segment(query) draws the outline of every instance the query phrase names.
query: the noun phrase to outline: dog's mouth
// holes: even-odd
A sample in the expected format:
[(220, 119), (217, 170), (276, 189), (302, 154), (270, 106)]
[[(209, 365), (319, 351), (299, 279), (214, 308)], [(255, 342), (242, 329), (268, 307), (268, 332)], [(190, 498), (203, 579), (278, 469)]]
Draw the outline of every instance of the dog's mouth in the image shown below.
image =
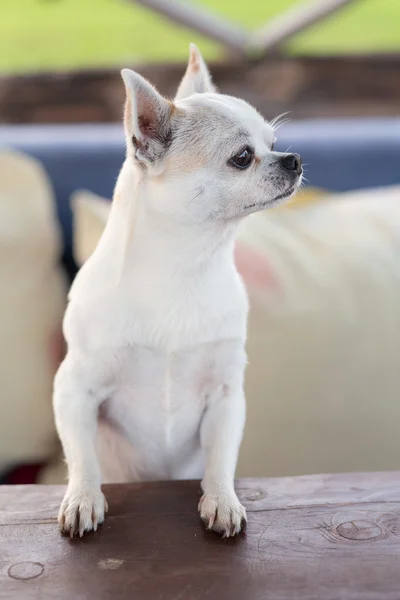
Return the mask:
[(274, 198), (265, 202), (251, 204), (244, 207), (245, 211), (255, 208), (259, 209), (265, 207), (270, 206), (281, 200), (283, 200), (291, 196), (297, 190), (298, 186), (295, 184), (285, 191)]

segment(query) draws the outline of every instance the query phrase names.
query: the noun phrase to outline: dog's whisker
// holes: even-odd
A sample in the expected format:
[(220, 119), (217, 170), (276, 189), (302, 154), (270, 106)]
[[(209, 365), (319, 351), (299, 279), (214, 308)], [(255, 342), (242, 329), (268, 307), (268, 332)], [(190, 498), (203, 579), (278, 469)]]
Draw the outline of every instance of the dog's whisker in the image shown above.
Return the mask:
[(198, 193), (191, 199), (191, 202), (193, 202), (203, 193), (203, 189), (200, 189)]
[(282, 126), (290, 122), (292, 120), (288, 118), (289, 119), (284, 119), (273, 126), (274, 133), (276, 131)]
[(286, 113), (282, 113), (274, 118), (269, 122), (270, 126), (273, 128), (279, 120), (280, 119), (284, 116), (285, 116)]
[(282, 113), (270, 121), (270, 126), (275, 130), (279, 125), (278, 124), (282, 118), (291, 113), (293, 111), (287, 111), (283, 113)]

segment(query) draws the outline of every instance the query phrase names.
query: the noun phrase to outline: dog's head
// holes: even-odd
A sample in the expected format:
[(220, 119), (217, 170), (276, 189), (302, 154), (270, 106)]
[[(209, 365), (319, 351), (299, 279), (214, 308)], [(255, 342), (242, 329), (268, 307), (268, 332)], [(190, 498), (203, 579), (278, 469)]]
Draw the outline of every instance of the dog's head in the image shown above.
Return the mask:
[(173, 102), (165, 99), (144, 78), (132, 71), (124, 69), (122, 75), (126, 88), (125, 126), (128, 158), (141, 167), (142, 176), (152, 188), (152, 194), (148, 196), (156, 209), (187, 222), (230, 221), (273, 205), (291, 196), (301, 183), (302, 169), (300, 156), (274, 152), (274, 130), (255, 109), (243, 100), (216, 93), (207, 68), (197, 48), (192, 45), (188, 67)]

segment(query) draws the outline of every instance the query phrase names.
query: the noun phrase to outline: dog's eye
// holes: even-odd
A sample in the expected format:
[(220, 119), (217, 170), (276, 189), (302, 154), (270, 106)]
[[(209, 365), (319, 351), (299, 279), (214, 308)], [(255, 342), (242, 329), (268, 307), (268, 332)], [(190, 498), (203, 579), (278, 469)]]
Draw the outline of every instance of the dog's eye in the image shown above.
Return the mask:
[(254, 156), (254, 152), (251, 148), (247, 146), (239, 153), (234, 156), (229, 160), (229, 164), (239, 169), (244, 169), (248, 168), (251, 164), (253, 160)]

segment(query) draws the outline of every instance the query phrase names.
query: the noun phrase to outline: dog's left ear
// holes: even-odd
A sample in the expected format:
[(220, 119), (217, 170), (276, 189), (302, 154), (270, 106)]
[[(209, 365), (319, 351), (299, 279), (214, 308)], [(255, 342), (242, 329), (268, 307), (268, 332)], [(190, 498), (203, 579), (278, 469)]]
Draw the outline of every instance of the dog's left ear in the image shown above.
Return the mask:
[(161, 96), (153, 86), (137, 73), (128, 69), (123, 69), (121, 73), (126, 89), (125, 122), (125, 130), (127, 139), (128, 149), (133, 147), (135, 158), (144, 165), (154, 164), (165, 152), (171, 142), (171, 117), (175, 109), (174, 105)]
[(216, 88), (212, 82), (211, 77), (205, 62), (199, 50), (194, 44), (190, 44), (190, 53), (188, 65), (175, 97), (175, 100), (179, 100), (190, 96), (195, 93), (217, 92)]

